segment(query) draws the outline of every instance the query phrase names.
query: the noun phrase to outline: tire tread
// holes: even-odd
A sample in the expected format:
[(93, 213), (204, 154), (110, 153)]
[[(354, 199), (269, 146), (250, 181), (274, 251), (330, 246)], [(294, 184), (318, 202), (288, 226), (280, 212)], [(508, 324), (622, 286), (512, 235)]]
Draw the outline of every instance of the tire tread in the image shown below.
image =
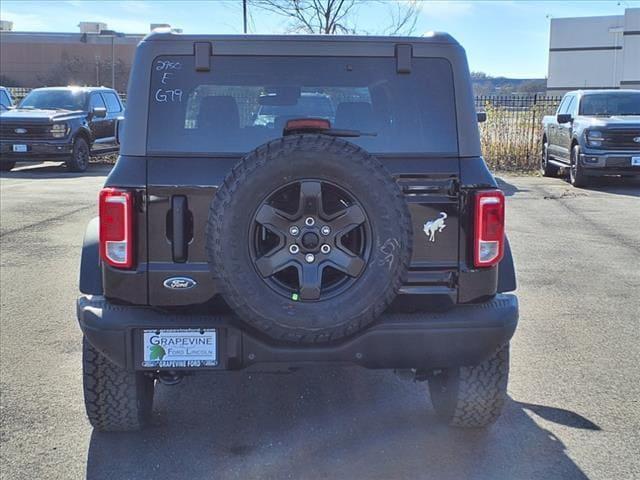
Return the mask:
[[(455, 386), (450, 385), (456, 393), (449, 400), (444, 402), (438, 398), (433, 401), (435, 409), (452, 427), (477, 428), (485, 427), (495, 422), (500, 415), (506, 399), (509, 368), (509, 345), (507, 344), (499, 349), (493, 356), (478, 365), (457, 368), (457, 373), (454, 377)], [(432, 398), (438, 396), (437, 387), (430, 384)]]
[(258, 169), (269, 168), (268, 164), (296, 149), (304, 148), (305, 152), (315, 152), (319, 154), (329, 151), (337, 153), (343, 158), (345, 163), (357, 164), (367, 170), (372, 183), (385, 190), (385, 194), (396, 198), (393, 203), (395, 218), (398, 222), (404, 238), (412, 239), (412, 228), (407, 206), (400, 190), (390, 175), (379, 161), (360, 148), (339, 138), (308, 134), (280, 138), (267, 143), (255, 149), (234, 166), (218, 190), (211, 207), (207, 228), (207, 249), (210, 261), (224, 298), (239, 316), (259, 330), (268, 334), (271, 338), (297, 344), (311, 344), (328, 343), (351, 335), (372, 322), (391, 304), (401, 285), (411, 258), (411, 240), (400, 253), (399, 270), (404, 273), (396, 276), (391, 287), (383, 297), (374, 302), (356, 318), (332, 328), (307, 330), (300, 328), (293, 330), (261, 316), (260, 312), (251, 309), (245, 300), (245, 293), (230, 286), (229, 273), (225, 268), (223, 263), (215, 261), (224, 255), (221, 246), (223, 216), (228, 209), (232, 198), (238, 190), (242, 188), (245, 180)]
[(141, 429), (146, 423), (151, 410), (153, 391), (153, 379), (143, 377), (141, 373), (127, 371), (112, 363), (92, 346), (87, 340), (83, 337), (83, 381), (85, 404), (87, 415), (92, 426), (101, 431), (132, 431)]

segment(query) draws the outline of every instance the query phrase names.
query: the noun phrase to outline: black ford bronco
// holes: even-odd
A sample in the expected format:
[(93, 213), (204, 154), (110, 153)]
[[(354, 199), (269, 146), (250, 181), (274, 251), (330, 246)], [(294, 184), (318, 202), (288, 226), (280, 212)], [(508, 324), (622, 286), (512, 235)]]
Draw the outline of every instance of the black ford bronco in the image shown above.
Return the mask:
[(373, 369), (391, 369), (427, 382), (436, 413), (453, 426), (482, 427), (496, 420), (506, 396), (510, 341), (518, 320), (516, 289), (514, 266), (504, 230), (505, 200), (482, 157), (470, 78), (464, 49), (445, 33), (419, 38), (296, 36), (198, 36), (154, 32), (139, 44), (129, 84), (127, 114), (120, 131), (121, 154), (99, 197), (99, 216), (88, 225), (83, 247), (77, 313), (83, 336), (84, 399), (91, 424), (99, 430), (134, 430), (149, 421), (156, 381), (174, 385), (185, 375), (207, 371), (217, 375), (232, 370), (286, 370), (309, 364), (351, 364)]
[(32, 90), (15, 108), (6, 109), (0, 112), (0, 170), (9, 171), (20, 161), (63, 160), (71, 171), (81, 172), (87, 169), (90, 156), (118, 151), (114, 129), (118, 120), (124, 117), (124, 108), (115, 90), (103, 87), (51, 87)]

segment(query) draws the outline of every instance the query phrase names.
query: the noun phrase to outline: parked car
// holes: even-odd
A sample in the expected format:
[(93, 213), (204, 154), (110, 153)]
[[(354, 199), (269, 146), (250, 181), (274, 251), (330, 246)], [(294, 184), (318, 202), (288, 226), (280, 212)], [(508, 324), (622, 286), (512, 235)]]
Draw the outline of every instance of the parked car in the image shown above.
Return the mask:
[[(155, 382), (177, 384), (183, 376), (209, 371), (223, 373), (255, 366), (261, 371), (280, 371), (306, 365), (356, 365), (373, 369), (394, 369), (428, 384), (436, 412), (452, 426), (484, 427), (497, 419), (506, 397), (510, 343), (518, 317), (514, 266), (504, 228), (505, 198), (483, 160), (469, 72), (464, 49), (446, 33), (417, 38), (185, 35), (153, 32), (138, 45), (131, 74), (120, 155), (99, 196), (99, 216), (88, 224), (82, 252), (77, 318), (83, 333), (83, 375), (86, 412), (97, 430), (134, 430), (145, 426), (152, 409)], [(310, 89), (326, 92), (335, 106), (335, 125), (323, 115), (325, 100), (277, 128), (254, 124), (261, 105), (298, 105)]]
[(543, 129), (541, 171), (544, 176), (556, 176), (561, 168), (568, 170), (571, 184), (577, 187), (587, 186), (591, 178), (606, 175), (621, 175), (625, 177), (640, 176), (640, 91), (632, 90), (569, 91), (563, 98), (555, 115), (543, 117)]
[(80, 172), (86, 170), (90, 156), (117, 151), (115, 128), (118, 120), (124, 117), (124, 108), (115, 90), (102, 87), (53, 87), (33, 89), (15, 108), (0, 112), (0, 168), (4, 171), (11, 170), (18, 161), (52, 160), (64, 160), (71, 171)]
[(11, 109), (14, 105), (12, 96), (10, 91), (5, 87), (0, 86), (0, 112)]

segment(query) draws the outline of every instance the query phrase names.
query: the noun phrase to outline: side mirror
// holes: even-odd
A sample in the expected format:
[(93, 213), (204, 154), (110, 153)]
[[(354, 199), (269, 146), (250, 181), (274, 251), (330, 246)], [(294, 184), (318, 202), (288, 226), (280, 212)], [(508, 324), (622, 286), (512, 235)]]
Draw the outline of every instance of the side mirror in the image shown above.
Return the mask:
[(115, 122), (115, 142), (116, 146), (121, 144), (122, 135), (121, 130), (124, 126), (124, 118), (117, 118)]
[(92, 111), (92, 117), (98, 118), (102, 118), (106, 117), (107, 111), (107, 109), (103, 107), (94, 107)]
[(486, 112), (477, 112), (477, 122), (480, 123), (486, 122), (487, 118), (487, 116)]
[(557, 117), (557, 123), (559, 124), (563, 124), (571, 122), (573, 119), (571, 114), (565, 114), (567, 113), (563, 114), (557, 114), (556, 119)]

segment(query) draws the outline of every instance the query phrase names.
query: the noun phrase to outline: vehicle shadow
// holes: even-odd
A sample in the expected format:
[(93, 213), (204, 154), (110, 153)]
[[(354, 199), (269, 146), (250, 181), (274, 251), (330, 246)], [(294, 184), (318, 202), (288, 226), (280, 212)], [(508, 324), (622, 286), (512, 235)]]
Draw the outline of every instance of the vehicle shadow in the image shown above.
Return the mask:
[(523, 192), (527, 192), (530, 190), (519, 188), (517, 186), (507, 182), (503, 177), (497, 176), (495, 178), (499, 188), (502, 190), (505, 196), (512, 196), (518, 193)]
[(585, 190), (601, 192), (625, 196), (640, 197), (640, 176), (632, 178), (608, 177), (594, 178), (592, 182)]
[(10, 171), (6, 172), (1, 172), (0, 176), (3, 178), (28, 179), (38, 180), (42, 179), (86, 177), (103, 176), (107, 175), (114, 165), (103, 163), (90, 163), (88, 169), (84, 172), (72, 172), (66, 169), (63, 162), (43, 162), (41, 163), (19, 164)]
[(587, 479), (585, 475), (567, 454), (561, 441), (535, 421), (537, 416), (572, 428), (599, 430), (597, 425), (571, 411), (509, 400), (498, 423), (485, 431), (451, 429), (437, 422), (430, 406), (425, 384), (402, 380), (392, 373), (349, 368), (314, 369), (310, 368), (286, 375), (237, 373), (202, 375), (186, 378), (180, 387), (158, 386), (153, 426), (142, 432), (128, 434), (95, 432), (91, 435), (87, 461), (87, 479), (133, 478), (137, 479), (176, 478), (202, 479), (235, 478), (260, 478), (439, 479)]

